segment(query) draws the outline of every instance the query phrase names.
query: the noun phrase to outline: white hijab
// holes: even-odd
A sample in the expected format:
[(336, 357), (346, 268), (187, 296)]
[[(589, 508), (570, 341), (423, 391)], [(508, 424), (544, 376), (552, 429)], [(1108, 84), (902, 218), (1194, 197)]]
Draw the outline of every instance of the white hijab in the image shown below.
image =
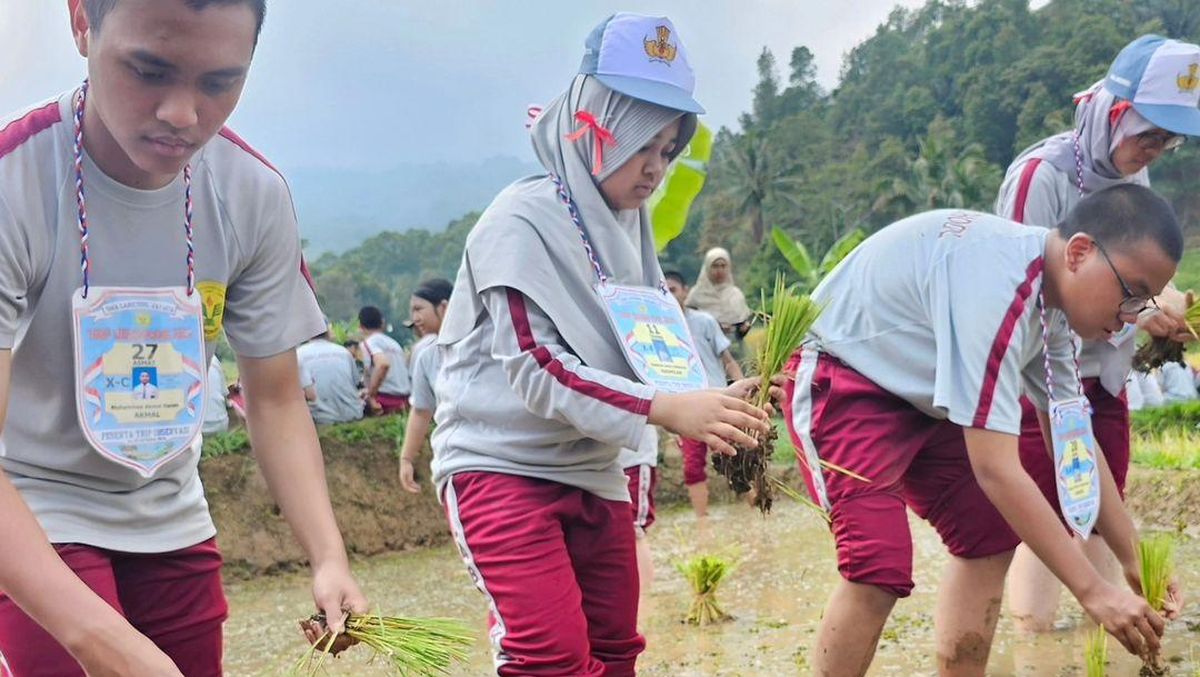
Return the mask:
[[(723, 248), (715, 247), (707, 252), (697, 281), (688, 294), (685, 304), (689, 307), (698, 309), (713, 315), (722, 326), (731, 326), (740, 324), (749, 319), (752, 313), (745, 300), (744, 294), (734, 283), (732, 271), (732, 262), (729, 252)], [(710, 276), (711, 265), (718, 260), (724, 260), (730, 266), (727, 281), (717, 284), (712, 282)]]
[[(468, 237), (462, 263), (438, 342), (449, 346), (465, 338), (483, 315), (480, 292), (502, 286), (520, 291), (549, 316), (568, 348), (589, 366), (632, 379), (636, 378), (625, 359), (623, 346), (610, 326), (605, 310), (594, 290), (597, 278), (578, 231), (549, 174), (558, 176), (575, 202), (593, 248), (607, 277), (615, 284), (654, 286), (662, 281), (647, 209), (611, 211), (599, 190), (599, 183), (618, 169), (670, 122), (682, 116), (675, 154), (681, 152), (694, 133), (697, 117), (619, 94), (589, 76), (577, 75), (567, 91), (543, 110), (530, 128), (536, 156), (548, 173), (519, 180), (502, 191), (482, 215)], [(587, 111), (615, 136), (615, 145), (604, 145), (603, 172), (592, 175), (594, 131), (573, 142), (565, 138), (579, 129), (576, 112)]]

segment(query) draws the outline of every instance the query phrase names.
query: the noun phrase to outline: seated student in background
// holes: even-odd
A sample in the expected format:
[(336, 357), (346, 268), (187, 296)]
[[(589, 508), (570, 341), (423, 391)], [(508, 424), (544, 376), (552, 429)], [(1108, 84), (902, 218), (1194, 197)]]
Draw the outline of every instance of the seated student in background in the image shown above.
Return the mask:
[(297, 357), (301, 371), (301, 383), (305, 390), (309, 408), (315, 423), (320, 424), (342, 423), (361, 419), (363, 415), (363, 405), (358, 393), (354, 358), (347, 349), (333, 342), (328, 329), (297, 348)]
[(359, 310), (358, 320), (364, 339), (360, 342), (365, 366), (365, 395), (367, 410), (371, 415), (383, 415), (402, 412), (408, 409), (408, 400), (411, 388), (407, 357), (399, 344), (384, 332), (384, 324), (381, 311), (375, 306), (366, 306)]
[(1198, 399), (1198, 393), (1194, 383), (1192, 372), (1190, 367), (1184, 364), (1176, 362), (1168, 362), (1161, 367), (1160, 374), (1164, 399), (1166, 403), (1184, 402)]

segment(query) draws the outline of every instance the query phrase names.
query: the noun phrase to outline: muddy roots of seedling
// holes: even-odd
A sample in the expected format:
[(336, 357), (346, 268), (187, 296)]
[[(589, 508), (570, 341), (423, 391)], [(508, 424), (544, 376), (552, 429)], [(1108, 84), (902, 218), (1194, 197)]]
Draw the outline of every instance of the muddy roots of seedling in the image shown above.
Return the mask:
[(1165, 338), (1154, 338), (1139, 347), (1135, 353), (1133, 361), (1133, 368), (1141, 372), (1149, 372), (1171, 362), (1184, 364), (1184, 344)]
[(776, 429), (772, 427), (756, 448), (748, 448), (737, 447), (737, 454), (731, 457), (720, 454), (713, 454), (713, 465), (717, 472), (726, 478), (732, 491), (740, 495), (753, 490), (753, 505), (759, 508), (764, 515), (770, 512), (774, 498), (775, 482), (770, 475), (770, 464), (777, 436)]

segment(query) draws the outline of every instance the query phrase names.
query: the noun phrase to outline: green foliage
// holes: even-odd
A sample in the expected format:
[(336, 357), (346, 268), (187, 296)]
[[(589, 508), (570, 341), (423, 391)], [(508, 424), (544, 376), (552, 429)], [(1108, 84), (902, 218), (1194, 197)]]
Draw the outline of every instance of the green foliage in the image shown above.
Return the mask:
[(847, 233), (833, 243), (823, 257), (819, 265), (814, 266), (805, 244), (791, 238), (782, 229), (775, 227), (772, 231), (772, 239), (776, 247), (799, 277), (799, 286), (806, 291), (810, 291), (847, 256), (866, 238), (866, 233), (861, 228), (856, 228)]
[(392, 443), (397, 454), (401, 449), (408, 417), (407, 412), (402, 414), (365, 418), (358, 421), (330, 425), (320, 430), (320, 436), (351, 446), (363, 446)]
[(204, 436), (201, 458), (214, 458), (223, 456), (248, 453), (250, 449), (250, 440), (244, 428), (235, 428), (225, 432), (208, 434)]
[(1200, 470), (1200, 433), (1192, 429), (1168, 429), (1160, 432), (1134, 435), (1131, 440), (1131, 450), (1132, 462), (1139, 466), (1162, 470)]
[[(322, 442), (333, 441), (349, 446), (359, 446), (390, 445), (398, 455), (402, 447), (408, 417), (407, 413), (394, 415), (365, 418), (358, 421), (319, 427), (318, 435)], [(201, 458), (214, 458), (228, 455), (247, 454), (251, 449), (250, 440), (245, 428), (235, 428), (227, 432), (205, 435)]]
[(321, 307), (332, 321), (355, 321), (360, 306), (375, 305), (382, 310), (386, 319), (401, 333), (400, 322), (408, 317), (411, 292), (425, 279), (438, 276), (454, 281), (467, 235), (479, 214), (469, 214), (449, 224), (444, 231), (435, 233), (423, 230), (381, 233), (369, 239), (361, 245), (340, 255), (326, 254), (311, 264)]
[(1161, 433), (1169, 431), (1196, 431), (1200, 425), (1200, 401), (1189, 401), (1131, 412), (1131, 426), (1134, 434), (1148, 434)]
[(359, 329), (356, 323), (346, 320), (331, 321), (329, 328), (333, 343), (344, 345), (348, 341), (359, 337)]

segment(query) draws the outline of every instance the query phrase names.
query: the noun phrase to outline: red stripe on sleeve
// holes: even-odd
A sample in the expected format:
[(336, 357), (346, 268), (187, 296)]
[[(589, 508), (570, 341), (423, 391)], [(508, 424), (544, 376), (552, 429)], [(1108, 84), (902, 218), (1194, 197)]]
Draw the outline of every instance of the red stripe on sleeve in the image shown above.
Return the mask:
[(972, 424), (973, 428), (985, 428), (993, 401), (1000, 368), (1007, 351), (1016, 324), (1023, 313), (1028, 299), (1032, 292), (1033, 284), (1043, 270), (1043, 258), (1039, 256), (1032, 261), (1027, 268), (1025, 281), (1018, 287), (1011, 303), (993, 342), (986, 367), (977, 408)]
[(508, 287), (507, 294), (511, 317), (521, 350), (532, 354), (539, 365), (553, 376), (563, 385), (584, 395), (638, 415), (648, 415), (652, 401), (618, 391), (581, 377), (567, 369), (561, 362), (554, 358), (545, 347), (537, 345), (531, 330), (523, 293)]
[[(1030, 186), (1034, 175), (1041, 162), (1041, 158), (1033, 158), (1026, 163), (1019, 179), (1018, 188), (1013, 213), (1011, 219), (1019, 223), (1025, 223), (1025, 210)], [(1036, 224), (1035, 225), (1052, 226), (1055, 224)]]
[(14, 120), (0, 130), (0, 158), (6, 156), (35, 135), (60, 122), (62, 118), (59, 104), (56, 100), (30, 112), (18, 119)]

